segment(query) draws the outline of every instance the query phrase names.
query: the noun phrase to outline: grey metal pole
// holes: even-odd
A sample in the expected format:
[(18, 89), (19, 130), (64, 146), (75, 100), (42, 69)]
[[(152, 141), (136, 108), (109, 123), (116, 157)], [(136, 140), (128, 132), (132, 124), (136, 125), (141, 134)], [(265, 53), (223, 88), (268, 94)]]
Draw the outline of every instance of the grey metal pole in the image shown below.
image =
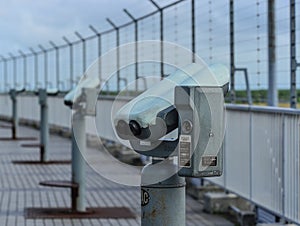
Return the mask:
[(297, 97), (296, 78), (297, 63), (296, 56), (296, 7), (295, 0), (290, 0), (290, 71), (291, 75), (290, 88), (290, 107), (293, 108), (297, 108)]
[(33, 48), (29, 48), (32, 53), (34, 56), (34, 75), (35, 85), (34, 89), (37, 89), (38, 87), (38, 59), (37, 54), (34, 50)]
[(101, 34), (96, 28), (91, 25), (89, 25), (89, 28), (95, 33), (97, 37), (98, 53), (98, 75), (100, 82), (102, 82), (101, 67), (101, 62), (100, 58), (102, 54), (102, 50), (101, 45), (102, 45), (101, 41), (102, 43), (101, 38)]
[(1, 58), (4, 63), (3, 71), (4, 77), (4, 88), (6, 91), (6, 86), (10, 85), (8, 84), (7, 71), (7, 59), (5, 58), (1, 55), (0, 56)]
[(17, 87), (17, 69), (16, 58), (12, 53), (8, 53), (13, 61), (13, 78), (14, 82), (13, 82), (15, 90)]
[(231, 103), (235, 103), (236, 96), (235, 95), (235, 66), (234, 47), (234, 0), (230, 0), (230, 39), (230, 97)]
[(19, 52), (23, 58), (23, 73), (24, 81), (23, 79), (24, 84), (24, 88), (26, 89), (27, 83), (27, 58), (26, 54), (24, 54), (20, 49)]
[(70, 63), (70, 89), (74, 88), (73, 87), (74, 78), (73, 67), (73, 43), (68, 40), (65, 36), (63, 36), (63, 40), (69, 45), (70, 51), (69, 53)]
[[(77, 183), (79, 188), (76, 200), (72, 205), (75, 210), (79, 212), (83, 212), (86, 211), (86, 206), (84, 197), (85, 195), (85, 162), (83, 156), (85, 152), (86, 148), (86, 144), (85, 123), (85, 117), (80, 108), (79, 110), (75, 111), (72, 117), (72, 182)], [(77, 203), (75, 208), (74, 203)], [(73, 189), (72, 192), (76, 192)], [(74, 197), (74, 194), (71, 195)]]
[(45, 89), (47, 89), (48, 79), (48, 57), (47, 50), (41, 45), (39, 45), (39, 47), (42, 51), (44, 54), (44, 85)]
[(124, 9), (123, 10), (131, 19), (134, 23), (135, 27), (135, 81), (136, 79), (135, 86), (135, 90), (138, 91), (138, 80), (139, 76), (138, 67), (138, 21), (131, 13), (130, 14), (128, 10)]
[(117, 57), (116, 55), (117, 60), (116, 58), (117, 70), (117, 92), (121, 91), (120, 90), (120, 67), (119, 69), (120, 65), (120, 54), (119, 50), (120, 40), (119, 31), (119, 27), (118, 27), (108, 18), (106, 19), (109, 24), (116, 30), (116, 49), (117, 47), (116, 51)]
[(39, 89), (39, 101), (41, 114), (40, 131), (40, 146), (40, 161), (43, 162), (47, 162), (48, 160), (48, 145), (49, 135), (48, 116), (48, 110), (47, 97), (47, 93), (46, 89)]
[(161, 78), (165, 77), (164, 76), (164, 64), (163, 66), (164, 58), (164, 52), (163, 48), (164, 34), (163, 29), (164, 25), (163, 16), (163, 8), (159, 7), (159, 5), (153, 0), (148, 0), (158, 9), (160, 16), (160, 43), (161, 41), (160, 48), (160, 58), (161, 64), (160, 62)]
[(82, 41), (82, 49), (83, 47), (82, 51), (83, 65), (82, 72), (84, 75), (86, 68), (86, 41), (84, 37), (83, 39), (83, 36), (78, 32), (76, 31), (74, 32), (77, 37)]
[(9, 93), (12, 103), (12, 138), (13, 140), (17, 139), (18, 122), (19, 121), (18, 118), (17, 101), (17, 94), (16, 89), (11, 89)]
[[(154, 168), (152, 164), (157, 163), (155, 160), (151, 163), (145, 166), (142, 171), (141, 178), (142, 182), (141, 187), (141, 212), (142, 210), (141, 219), (141, 226), (164, 225), (181, 226), (185, 225), (185, 217), (186, 213), (185, 208), (185, 180), (183, 177), (179, 177), (177, 173), (177, 166), (175, 166), (172, 159), (166, 159), (163, 164), (159, 163)], [(158, 178), (167, 178), (161, 182), (159, 179), (155, 180), (156, 176)], [(153, 184), (152, 181), (156, 181), (158, 182)]]
[(50, 41), (49, 40), (50, 45), (55, 49), (56, 55), (56, 87), (59, 91), (60, 77), (59, 71), (60, 63), (59, 49), (58, 47), (54, 42)]
[(268, 0), (268, 105), (271, 106), (277, 106), (278, 104), (278, 96), (277, 85), (276, 64), (276, 42), (275, 25), (276, 21), (275, 20), (275, 0)]

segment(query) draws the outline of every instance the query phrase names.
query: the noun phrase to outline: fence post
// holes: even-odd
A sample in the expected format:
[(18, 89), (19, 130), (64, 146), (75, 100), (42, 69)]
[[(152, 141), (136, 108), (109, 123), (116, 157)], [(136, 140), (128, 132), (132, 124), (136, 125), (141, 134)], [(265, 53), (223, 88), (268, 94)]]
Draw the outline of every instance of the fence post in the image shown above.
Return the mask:
[(290, 71), (291, 75), (290, 90), (290, 107), (293, 108), (297, 108), (297, 98), (296, 79), (297, 62), (296, 57), (296, 7), (295, 0), (290, 0)]
[(234, 0), (230, 0), (230, 22), (230, 95), (231, 103), (235, 103), (235, 98), (236, 100), (235, 93), (235, 81), (234, 77), (235, 71), (235, 67), (234, 48)]
[(161, 65), (160, 63), (161, 74), (161, 78), (165, 77), (164, 76), (164, 64), (163, 66), (164, 58), (164, 52), (163, 48), (164, 34), (163, 29), (164, 25), (163, 16), (163, 8), (159, 7), (159, 5), (155, 2), (153, 1), (155, 0), (149, 0), (157, 9), (159, 11), (160, 17), (160, 43), (161, 41), (160, 46), (160, 57)]
[(34, 50), (33, 48), (29, 48), (32, 53), (34, 56), (34, 75), (35, 85), (34, 89), (38, 89), (38, 58), (37, 54)]
[(89, 29), (90, 28), (92, 32), (94, 32), (97, 37), (98, 53), (98, 71), (99, 75), (98, 75), (100, 82), (102, 82), (101, 67), (101, 62), (100, 58), (102, 54), (101, 44), (102, 46), (101, 39), (101, 34), (96, 28), (91, 25), (89, 25)]
[(7, 58), (6, 58), (1, 55), (0, 56), (4, 64), (3, 70), (4, 80), (4, 88), (6, 91), (6, 86), (9, 85), (7, 79)]
[(13, 62), (13, 78), (14, 82), (13, 82), (15, 90), (17, 87), (17, 69), (16, 58), (12, 53), (8, 53), (10, 56)]
[(193, 52), (192, 58), (192, 62), (195, 63), (196, 46), (195, 39), (195, 33), (196, 35), (195, 28), (196, 24), (195, 23), (196, 18), (195, 15), (195, 0), (191, 0), (191, 24), (192, 38), (191, 36), (192, 40), (191, 39), (192, 43), (192, 54)]
[(83, 68), (82, 67), (82, 72), (84, 75), (86, 68), (86, 39), (84, 38), (83, 37), (79, 32), (75, 31), (74, 34), (79, 38), (82, 43), (82, 59), (83, 57), (82, 62), (83, 62), (82, 66)]
[(275, 17), (275, 0), (268, 0), (268, 105), (271, 106), (277, 106), (278, 104), (278, 94), (276, 85), (277, 81), (276, 68), (276, 37), (275, 22), (276, 24)]
[(24, 84), (24, 88), (26, 91), (27, 81), (27, 57), (25, 53), (20, 50), (19, 51), (20, 54), (23, 58), (23, 70), (24, 82), (23, 80)]
[(138, 70), (138, 21), (131, 13), (130, 14), (128, 10), (124, 9), (123, 10), (134, 23), (135, 31), (135, 81), (136, 79), (135, 86), (135, 90), (138, 91), (138, 77), (139, 79)]
[(119, 31), (119, 27), (118, 27), (108, 18), (106, 19), (109, 24), (115, 29), (116, 33), (116, 49), (117, 47), (116, 52), (117, 56), (116, 56), (117, 58), (116, 60), (117, 64), (117, 92), (121, 91), (120, 90), (120, 73), (119, 69), (120, 63), (120, 55), (119, 48), (120, 40)]
[(44, 81), (45, 79), (44, 84), (44, 86), (47, 91), (48, 77), (48, 56), (47, 51), (42, 45), (38, 45), (39, 49), (40, 48), (44, 54)]
[(69, 64), (71, 65), (69, 65), (70, 69), (69, 67), (70, 73), (70, 91), (73, 87), (74, 80), (73, 65), (73, 43), (68, 40), (64, 35), (62, 38), (68, 45), (69, 47), (69, 60), (70, 60)]
[(50, 45), (55, 49), (56, 55), (56, 88), (59, 90), (60, 79), (59, 68), (60, 67), (59, 62), (60, 61), (59, 50), (58, 46), (53, 42), (51, 41), (49, 41)]

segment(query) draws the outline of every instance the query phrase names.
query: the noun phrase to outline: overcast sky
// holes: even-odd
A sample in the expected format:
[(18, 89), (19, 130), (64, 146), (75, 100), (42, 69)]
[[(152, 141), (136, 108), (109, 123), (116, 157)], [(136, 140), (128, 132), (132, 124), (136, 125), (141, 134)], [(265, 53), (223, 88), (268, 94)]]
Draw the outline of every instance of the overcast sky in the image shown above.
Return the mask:
[[(155, 10), (154, 6), (147, 0), (51, 0), (12, 0), (6, 1), (0, 0), (0, 54), (8, 57), (8, 51), (18, 55), (19, 48), (28, 54), (30, 46), (38, 50), (38, 43), (49, 48), (49, 39), (58, 44), (63, 44), (62, 35), (73, 41), (77, 39), (73, 31), (79, 31), (85, 37), (92, 34), (88, 27), (89, 23), (102, 32), (112, 27), (104, 20), (108, 17), (118, 25), (131, 21), (122, 10), (126, 7), (135, 17), (139, 17)], [(267, 58), (266, 53), (266, 33), (267, 29), (266, 22), (266, 1), (260, 0), (259, 8), (255, 1), (240, 0), (235, 2), (235, 37), (236, 65), (240, 67), (248, 67), (250, 71), (250, 82), (253, 88), (260, 88), (260, 83), (265, 88), (267, 84), (266, 73)], [(211, 51), (214, 56), (214, 61), (224, 63), (229, 62), (229, 31), (228, 0), (212, 1), (196, 1), (196, 12), (197, 22), (196, 41), (197, 53), (202, 57), (209, 57), (209, 47), (213, 47)], [(289, 83), (289, 76), (285, 76), (289, 73), (289, 1), (278, 1), (276, 7), (276, 26), (278, 53), (278, 71), (283, 74), (278, 75), (278, 85), (286, 87)], [(178, 38), (180, 44), (190, 48), (190, 28), (188, 23), (190, 19), (190, 4), (182, 4), (168, 12), (169, 17), (165, 22), (165, 37), (167, 41), (174, 41)], [(149, 24), (144, 24), (143, 28), (140, 33), (144, 32), (153, 33), (153, 20)], [(159, 5), (163, 6), (176, 0), (155, 0)], [(300, 4), (297, 4), (297, 18), (299, 18)], [(158, 30), (158, 19), (155, 23), (156, 35)], [(145, 34), (145, 38), (151, 38), (151, 36)], [(256, 50), (262, 48), (261, 54)], [(296, 83), (300, 83), (299, 75)], [(243, 80), (241, 75), (236, 78)], [(299, 22), (297, 28), (298, 32), (300, 28)], [(300, 47), (296, 49), (299, 55)], [(183, 9), (184, 5), (188, 8)]]
[[(145, 12), (155, 10), (148, 1), (134, 0), (119, 1), (103, 0), (43, 0), (39, 1), (33, 0), (10, 0), (8, 1), (0, 0), (0, 27), (1, 33), (0, 50), (0, 54), (7, 55), (8, 52), (17, 53), (18, 49), (27, 50), (29, 46), (35, 47), (39, 44), (45, 44), (46, 47), (49, 40), (59, 43), (62, 42), (61, 38), (64, 34), (71, 39), (76, 39), (73, 33), (76, 29), (84, 34), (89, 34), (88, 25), (91, 24), (101, 31), (109, 27), (105, 21), (105, 17), (110, 17), (116, 23), (123, 23), (129, 20), (123, 12), (123, 8), (126, 8), (137, 16), (142, 16)], [(161, 1), (165, 4), (166, 0)]]

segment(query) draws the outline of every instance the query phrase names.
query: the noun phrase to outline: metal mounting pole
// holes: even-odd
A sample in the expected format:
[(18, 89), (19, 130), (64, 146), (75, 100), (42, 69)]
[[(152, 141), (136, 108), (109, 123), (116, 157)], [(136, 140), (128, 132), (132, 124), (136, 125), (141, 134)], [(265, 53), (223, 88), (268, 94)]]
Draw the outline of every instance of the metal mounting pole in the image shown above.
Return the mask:
[[(175, 166), (172, 159), (165, 159), (163, 163), (158, 163), (155, 168), (153, 165), (159, 161), (152, 160), (153, 162), (145, 166), (142, 171), (141, 178), (142, 182), (141, 187), (141, 207), (142, 205), (141, 224), (142, 226), (163, 225), (181, 226), (185, 224), (185, 205), (185, 180), (183, 177), (179, 177), (177, 173), (177, 166)], [(159, 178), (165, 178), (165, 180), (161, 181), (157, 179), (157, 183), (153, 184), (156, 177)]]
[(19, 122), (18, 118), (17, 103), (17, 94), (16, 89), (11, 89), (9, 92), (10, 97), (12, 102), (12, 139), (15, 140), (17, 139), (18, 122)]
[(0, 55), (2, 62), (3, 60), (4, 65), (3, 69), (4, 81), (4, 89), (7, 90), (6, 87), (8, 85), (7, 74), (7, 58), (5, 58), (1, 55)]
[(37, 53), (32, 49), (34, 48), (29, 48), (32, 53), (34, 56), (34, 74), (35, 86), (34, 88), (35, 90), (38, 89), (38, 58)]
[(117, 47), (116, 51), (117, 57), (116, 55), (117, 60), (116, 58), (117, 68), (117, 92), (121, 91), (120, 90), (120, 70), (119, 72), (120, 68), (119, 69), (120, 65), (120, 57), (119, 46), (120, 42), (119, 27), (118, 27), (108, 18), (106, 19), (109, 24), (116, 30), (116, 49)]
[(24, 88), (26, 89), (27, 83), (27, 58), (26, 54), (24, 54), (20, 49), (19, 51), (20, 54), (23, 58), (23, 70), (24, 82), (23, 80), (24, 84)]
[(68, 40), (64, 35), (63, 37), (62, 37), (65, 42), (69, 45), (70, 53), (69, 51), (70, 65), (70, 89), (74, 88), (73, 87), (74, 80), (73, 65), (73, 43)]
[[(82, 109), (77, 109), (79, 110), (75, 111), (72, 117), (72, 182), (78, 184), (78, 192), (77, 196), (76, 201), (72, 202), (77, 206), (73, 206), (78, 212), (82, 212), (86, 211), (86, 206), (84, 197), (85, 195), (85, 162), (83, 156), (86, 149), (86, 145), (85, 122), (85, 116), (81, 110)], [(72, 194), (72, 197), (76, 197), (76, 194)], [(73, 189), (72, 192), (76, 192)]]
[(271, 106), (277, 106), (278, 104), (278, 96), (277, 85), (276, 64), (276, 41), (275, 22), (276, 24), (275, 17), (275, 0), (268, 0), (268, 105)]
[(290, 62), (290, 71), (291, 75), (290, 90), (290, 107), (293, 108), (297, 108), (297, 97), (296, 78), (296, 72), (298, 64), (297, 65), (296, 54), (296, 7), (295, 0), (290, 0)]
[(83, 37), (81, 34), (76, 31), (74, 32), (77, 37), (81, 40), (82, 44), (82, 48), (83, 48), (82, 52), (83, 64), (82, 72), (84, 75), (86, 68), (86, 39), (84, 38)]
[(101, 45), (102, 47), (101, 38), (101, 34), (96, 28), (91, 25), (89, 25), (89, 28), (94, 32), (97, 37), (98, 53), (98, 75), (100, 82), (102, 82), (101, 67), (101, 60), (100, 58), (102, 54), (102, 50)]
[(58, 46), (54, 43), (55, 42), (49, 41), (50, 45), (55, 49), (56, 55), (56, 87), (59, 91), (60, 78), (59, 69), (60, 66), (59, 63), (60, 59), (59, 54), (59, 50)]
[(43, 162), (47, 162), (48, 160), (48, 146), (49, 134), (48, 117), (48, 113), (47, 94), (47, 90), (45, 89), (39, 89), (39, 101), (41, 114), (40, 131), (40, 161)]
[(135, 81), (136, 79), (135, 86), (135, 90), (138, 91), (138, 80), (139, 76), (138, 67), (138, 21), (131, 13), (130, 14), (128, 10), (124, 9), (123, 10), (129, 17), (134, 23), (135, 31)]
[(12, 53), (8, 53), (13, 61), (13, 78), (14, 82), (13, 82), (15, 90), (17, 87), (17, 69), (16, 58)]
[(42, 45), (38, 45), (39, 49), (40, 48), (44, 54), (44, 85), (45, 89), (47, 89), (48, 79), (48, 56), (47, 51)]
[(158, 9), (160, 16), (160, 43), (161, 41), (160, 46), (160, 59), (161, 63), (160, 64), (161, 74), (161, 78), (165, 77), (164, 76), (164, 64), (163, 66), (164, 58), (164, 52), (163, 48), (164, 34), (163, 29), (164, 25), (163, 16), (163, 8), (159, 7), (159, 5), (153, 0), (148, 0)]

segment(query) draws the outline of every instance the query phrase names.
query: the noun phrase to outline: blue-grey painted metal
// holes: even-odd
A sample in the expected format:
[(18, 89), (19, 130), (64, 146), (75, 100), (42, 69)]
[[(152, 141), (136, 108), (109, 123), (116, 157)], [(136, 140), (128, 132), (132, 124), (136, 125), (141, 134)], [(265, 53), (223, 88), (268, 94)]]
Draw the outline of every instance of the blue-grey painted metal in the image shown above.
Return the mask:
[(19, 121), (18, 115), (17, 102), (17, 91), (15, 89), (11, 89), (9, 93), (12, 103), (12, 139), (16, 139), (17, 137), (17, 133)]
[(78, 184), (78, 195), (76, 199), (77, 206), (76, 207), (76, 211), (82, 212), (86, 211), (85, 194), (86, 187), (85, 182), (85, 161), (82, 154), (86, 149), (86, 143), (85, 116), (80, 109), (73, 113), (72, 118), (72, 182)]
[(39, 94), (40, 114), (40, 118), (41, 116), (40, 125), (40, 153), (41, 151), (40, 160), (41, 162), (45, 162), (48, 161), (48, 146), (49, 134), (48, 115), (48, 108), (47, 97), (47, 93), (46, 89), (39, 89)]
[[(173, 164), (173, 159), (167, 159), (162, 162), (164, 163), (158, 162), (155, 167), (152, 163), (145, 166), (142, 171), (141, 200), (142, 211), (141, 216), (141, 226), (164, 225), (181, 226), (185, 225), (185, 179), (177, 175), (177, 166)], [(165, 178), (162, 180), (159, 178)], [(157, 183), (153, 183), (154, 180)]]

